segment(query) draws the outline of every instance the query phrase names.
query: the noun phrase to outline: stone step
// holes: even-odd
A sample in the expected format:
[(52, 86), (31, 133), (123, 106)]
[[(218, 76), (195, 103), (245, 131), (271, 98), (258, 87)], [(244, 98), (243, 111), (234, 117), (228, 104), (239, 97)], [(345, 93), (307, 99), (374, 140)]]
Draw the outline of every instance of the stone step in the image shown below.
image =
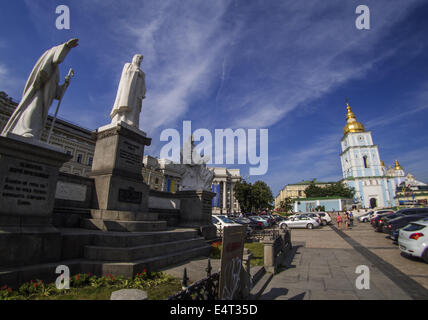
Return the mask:
[(167, 221), (122, 221), (112, 220), (90, 219), (82, 219), (81, 223), (81, 227), (86, 229), (97, 230), (109, 231), (128, 232), (139, 232), (158, 231), (167, 230)]
[(200, 247), (205, 245), (203, 238), (194, 238), (179, 241), (167, 242), (158, 244), (144, 245), (140, 246), (123, 248), (113, 247), (89, 246), (85, 246), (84, 251), (84, 257), (89, 260), (118, 261), (126, 262), (148, 258), (162, 254), (163, 255), (195, 248)]
[(91, 217), (94, 219), (108, 220), (125, 221), (158, 221), (158, 213), (152, 212), (142, 213), (144, 212), (123, 211), (109, 210), (91, 209)]
[(197, 257), (208, 257), (210, 252), (210, 246), (203, 246), (181, 251), (177, 251), (172, 253), (135, 261), (129, 262), (116, 262), (96, 261), (86, 260), (81, 264), (82, 272), (100, 275), (105, 275), (109, 274), (115, 276), (121, 275), (125, 277), (132, 277), (139, 273), (143, 272), (144, 270), (151, 271), (158, 271), (165, 267)]
[(144, 245), (157, 244), (165, 242), (169, 242), (190, 239), (198, 237), (198, 231), (191, 229), (173, 229), (175, 230), (167, 231), (150, 232), (140, 233), (104, 233), (96, 234), (94, 239), (93, 246), (119, 247), (132, 247)]

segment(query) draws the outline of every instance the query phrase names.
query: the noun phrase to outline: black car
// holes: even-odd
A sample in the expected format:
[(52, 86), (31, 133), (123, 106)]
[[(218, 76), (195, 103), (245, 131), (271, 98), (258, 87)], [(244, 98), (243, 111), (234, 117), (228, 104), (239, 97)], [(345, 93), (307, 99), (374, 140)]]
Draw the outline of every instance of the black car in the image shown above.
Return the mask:
[(380, 214), (374, 218), (372, 225), (374, 227), (375, 231), (380, 232), (382, 231), (383, 225), (386, 218), (391, 216), (392, 218), (396, 218), (402, 216), (400, 213), (396, 212), (396, 213), (391, 212), (389, 213)]
[(391, 220), (390, 219), (388, 223), (384, 225), (384, 232), (390, 234), (394, 241), (398, 240), (398, 235), (396, 231), (394, 234), (394, 231), (398, 230), (404, 227), (410, 223), (421, 219), (426, 218), (428, 217), (428, 211), (424, 213), (413, 214), (400, 217)]
[[(428, 213), (428, 208), (409, 208), (407, 209), (403, 209), (396, 212), (394, 213), (398, 215), (397, 216), (389, 215), (383, 218), (383, 224), (384, 226), (388, 225), (388, 224), (390, 221), (399, 217), (409, 216), (417, 214), (423, 214)], [(383, 230), (383, 225), (382, 227)]]
[(259, 221), (253, 219), (253, 216), (247, 216), (246, 219), (250, 220), (252, 224), (252, 226), (254, 226), (253, 230), (258, 229), (263, 229), (263, 223)]

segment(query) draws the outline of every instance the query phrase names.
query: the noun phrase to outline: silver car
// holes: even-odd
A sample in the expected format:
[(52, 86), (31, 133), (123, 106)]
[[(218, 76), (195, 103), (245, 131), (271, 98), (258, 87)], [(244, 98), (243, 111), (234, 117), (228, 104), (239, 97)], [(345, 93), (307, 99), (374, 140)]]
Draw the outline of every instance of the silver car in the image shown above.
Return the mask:
[(279, 225), (281, 229), (288, 228), (301, 228), (312, 229), (318, 227), (319, 227), (320, 224), (314, 219), (310, 217), (306, 216), (302, 215), (304, 216), (300, 216), (292, 217), (289, 219), (280, 223), (280, 225)]

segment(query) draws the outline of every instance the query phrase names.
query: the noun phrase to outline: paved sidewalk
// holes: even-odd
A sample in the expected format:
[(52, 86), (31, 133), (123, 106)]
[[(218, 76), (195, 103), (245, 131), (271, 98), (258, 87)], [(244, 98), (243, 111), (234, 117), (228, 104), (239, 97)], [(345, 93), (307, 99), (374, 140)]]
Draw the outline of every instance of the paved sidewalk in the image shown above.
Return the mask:
[[(424, 288), (428, 267), (423, 262), (411, 260), (401, 255), (397, 247), (383, 234), (375, 233), (369, 224), (356, 224), (354, 228), (346, 230), (338, 230), (334, 225), (312, 230), (292, 230), (292, 239), (294, 247), (286, 269), (275, 275), (259, 299), (265, 300), (365, 300), (428, 299), (428, 291)], [(370, 290), (360, 290), (356, 288), (356, 279), (361, 275), (356, 273), (356, 268), (360, 265), (368, 266), (370, 271)]]
[[(352, 249), (326, 248), (306, 248), (302, 245), (297, 245), (294, 249), (294, 257), (288, 269), (281, 272), (275, 276), (269, 284), (260, 298), (262, 300), (358, 300), (363, 299), (367, 300), (374, 299), (411, 299), (410, 296), (397, 286), (388, 278), (366, 259), (361, 255)], [(359, 274), (355, 273), (356, 267), (360, 265), (367, 265), (370, 269), (370, 290), (357, 290), (355, 282)]]

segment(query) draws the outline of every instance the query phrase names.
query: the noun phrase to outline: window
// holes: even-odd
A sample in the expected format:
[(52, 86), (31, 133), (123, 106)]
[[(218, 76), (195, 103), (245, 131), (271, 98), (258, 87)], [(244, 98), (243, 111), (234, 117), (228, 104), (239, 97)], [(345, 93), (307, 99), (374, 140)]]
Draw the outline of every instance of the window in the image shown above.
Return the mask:
[(366, 168), (368, 168), (367, 156), (363, 156), (363, 161), (365, 169)]
[(93, 157), (89, 157), (88, 160), (88, 166), (92, 166), (93, 162)]
[(77, 161), (76, 159), (77, 163), (82, 163), (83, 155), (82, 154), (78, 154), (77, 157)]

